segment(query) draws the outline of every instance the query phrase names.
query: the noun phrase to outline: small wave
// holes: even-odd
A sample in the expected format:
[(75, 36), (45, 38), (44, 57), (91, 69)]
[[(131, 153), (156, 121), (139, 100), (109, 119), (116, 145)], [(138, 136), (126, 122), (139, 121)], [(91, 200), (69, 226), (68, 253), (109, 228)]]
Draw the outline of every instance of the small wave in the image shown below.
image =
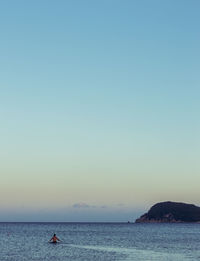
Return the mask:
[(130, 261), (134, 260), (141, 261), (139, 260), (154, 261), (161, 261), (159, 260), (165, 261), (169, 261), (167, 260), (174, 261), (190, 261), (192, 260), (186, 257), (181, 254), (175, 253), (168, 253), (150, 250), (142, 250), (134, 248), (112, 247), (103, 246), (83, 245), (67, 244), (71, 247), (74, 247), (79, 248), (92, 250), (106, 252), (114, 252), (120, 254), (126, 255), (127, 258), (122, 260), (126, 261)]

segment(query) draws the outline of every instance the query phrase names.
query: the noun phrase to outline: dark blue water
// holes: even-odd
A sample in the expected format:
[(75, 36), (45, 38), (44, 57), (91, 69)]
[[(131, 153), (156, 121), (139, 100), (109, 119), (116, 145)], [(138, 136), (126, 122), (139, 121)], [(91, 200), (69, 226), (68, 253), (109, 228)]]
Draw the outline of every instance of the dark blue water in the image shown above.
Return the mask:
[[(27, 260), (42, 261), (47, 260), (62, 261), (66, 260), (87, 261), (93, 261), (97, 260), (108, 261), (124, 261), (129, 260), (146, 261), (150, 260), (171, 261), (200, 260), (200, 224), (138, 224), (100, 223), (0, 223), (0, 234), (1, 238), (0, 245), (0, 260), (5, 261), (22, 261)], [(56, 244), (51, 244), (47, 242), (52, 236), (54, 232), (63, 242)]]

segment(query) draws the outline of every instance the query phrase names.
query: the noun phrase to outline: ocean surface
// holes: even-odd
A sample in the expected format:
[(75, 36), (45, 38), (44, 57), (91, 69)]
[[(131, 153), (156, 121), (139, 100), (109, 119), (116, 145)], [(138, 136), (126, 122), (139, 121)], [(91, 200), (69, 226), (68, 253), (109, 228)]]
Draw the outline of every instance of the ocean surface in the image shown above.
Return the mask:
[[(200, 260), (200, 224), (134, 224), (112, 223), (0, 223), (0, 260), (5, 261), (22, 261), (26, 260), (43, 261), (49, 260), (58, 261), (72, 260), (77, 261), (126, 261), (130, 260), (143, 261), (173, 261)], [(47, 242), (55, 232), (62, 242), (57, 244), (51, 244)]]

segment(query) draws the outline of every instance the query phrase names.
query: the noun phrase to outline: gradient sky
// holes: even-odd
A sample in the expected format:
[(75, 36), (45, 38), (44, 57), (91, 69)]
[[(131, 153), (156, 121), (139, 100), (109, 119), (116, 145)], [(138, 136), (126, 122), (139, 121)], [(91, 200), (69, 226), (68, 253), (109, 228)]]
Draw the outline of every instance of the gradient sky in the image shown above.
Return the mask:
[(0, 149), (0, 221), (123, 221), (132, 220), (145, 211), (154, 203), (167, 200), (188, 202), (200, 205), (199, 192), (200, 177), (199, 173), (200, 123), (199, 117), (200, 105), (200, 49), (200, 2), (196, 0), (170, 0), (166, 1), (154, 0), (105, 0), (33, 1), (0, 1)]

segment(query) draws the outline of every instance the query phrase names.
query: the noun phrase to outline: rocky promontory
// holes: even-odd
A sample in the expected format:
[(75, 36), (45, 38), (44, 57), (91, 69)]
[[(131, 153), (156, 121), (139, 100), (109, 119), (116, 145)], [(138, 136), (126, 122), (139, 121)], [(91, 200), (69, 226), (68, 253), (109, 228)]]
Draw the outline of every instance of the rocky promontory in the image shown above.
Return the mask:
[(168, 222), (172, 223), (193, 222), (200, 222), (200, 207), (198, 207), (192, 204), (174, 202), (166, 201), (168, 202), (164, 202), (158, 203), (152, 206), (148, 212), (143, 215), (134, 222), (139, 223), (168, 223)]

